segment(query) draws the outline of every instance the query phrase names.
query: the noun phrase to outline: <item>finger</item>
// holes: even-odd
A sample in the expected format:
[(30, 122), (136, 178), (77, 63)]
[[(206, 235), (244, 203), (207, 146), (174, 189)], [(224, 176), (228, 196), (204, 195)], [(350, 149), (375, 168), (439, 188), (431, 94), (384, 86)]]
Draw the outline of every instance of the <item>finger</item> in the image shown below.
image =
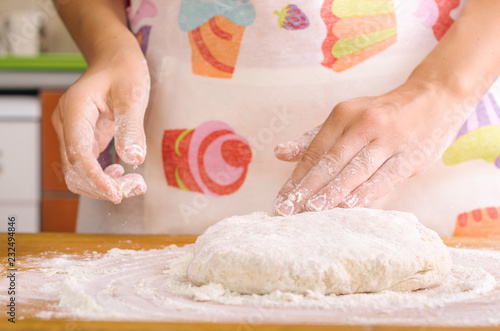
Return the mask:
[(391, 158), (367, 181), (361, 185), (348, 195), (338, 206), (343, 208), (364, 207), (380, 198), (392, 190), (396, 186), (408, 178), (407, 173), (399, 170), (402, 160), (401, 154)]
[[(70, 191), (76, 194), (81, 194), (89, 196), (88, 193), (84, 191), (81, 187), (89, 185), (83, 180), (78, 180), (80, 177), (72, 168), (67, 156), (65, 143), (64, 142), (63, 127), (61, 117), (61, 111), (59, 106), (56, 106), (51, 118), (54, 129), (58, 137), (60, 157), (66, 185)], [(90, 197), (98, 197), (95, 195), (90, 195)]]
[(131, 88), (117, 87), (111, 91), (112, 104), (111, 107), (113, 110), (115, 118), (115, 144), (116, 150), (121, 159), (128, 164), (135, 165), (141, 164), (144, 161), (146, 153), (146, 139), (144, 129), (144, 117), (149, 95), (149, 90), (148, 85), (146, 87), (142, 86), (130, 87)]
[(280, 160), (290, 162), (298, 162), (309, 146), (319, 131), (321, 127), (317, 127), (307, 132), (297, 139), (281, 144), (276, 147), (274, 151), (276, 157)]
[(350, 193), (369, 179), (392, 155), (392, 150), (385, 144), (375, 141), (367, 146), (356, 155), (333, 180), (324, 187), (306, 202), (306, 210), (311, 211), (319, 211), (333, 208), (339, 203)]
[[(92, 196), (103, 197), (117, 203), (121, 202), (122, 196), (119, 187), (113, 179), (105, 174), (97, 160), (99, 150), (94, 138), (94, 127), (92, 123), (97, 123), (98, 112), (94, 104), (82, 103), (82, 108), (77, 111), (69, 111), (65, 113), (65, 120), (62, 127), (62, 139), (60, 139), (64, 148), (63, 154), (67, 159), (68, 167), (74, 171), (67, 174), (67, 182)], [(66, 123), (71, 123), (74, 125), (66, 125)]]
[(127, 198), (143, 194), (147, 191), (147, 186), (142, 176), (133, 172), (132, 174), (127, 174), (118, 178), (116, 178), (116, 182), (119, 184), (120, 190), (123, 196), (123, 198)]
[(125, 171), (123, 167), (119, 164), (112, 164), (110, 165), (104, 169), (104, 173), (111, 177), (115, 179), (118, 178), (123, 175)]
[(67, 186), (70, 191), (76, 194), (82, 194), (90, 197), (108, 200), (112, 197), (106, 197), (103, 193), (97, 192), (91, 189), (87, 181), (82, 178), (81, 174), (77, 173), (68, 159), (64, 137), (62, 119), (62, 114), (61, 109), (58, 104), (54, 111), (51, 118), (54, 129), (58, 137), (60, 154), (63, 172), (65, 177), (65, 181)]
[[(68, 189), (73, 193), (87, 196), (93, 198), (105, 200), (110, 200), (118, 204), (121, 200), (121, 196), (119, 200), (112, 196), (108, 195), (103, 192), (98, 191), (91, 187), (87, 180), (80, 175), (68, 161), (66, 153), (65, 151), (61, 153), (61, 157), (65, 179)], [(64, 144), (63, 147), (64, 150)]]
[(276, 209), (277, 214), (284, 216), (302, 211), (305, 203), (320, 190), (324, 187), (341, 172), (344, 167), (365, 147), (366, 143), (363, 139), (359, 139), (354, 131), (350, 131), (340, 138), (336, 144), (321, 157), (317, 164), (312, 166), (300, 182), (288, 195), (286, 198)]
[(107, 196), (103, 193), (97, 191), (88, 185), (85, 179), (81, 178), (77, 172), (72, 169), (68, 169), (64, 171), (65, 179), (68, 189), (72, 192), (76, 194), (83, 195), (96, 199), (105, 200), (109, 200), (115, 203), (121, 202), (121, 196), (119, 200), (112, 200), (111, 197)]
[[(282, 215), (283, 213), (277, 211), (278, 207), (283, 204), (283, 202), (287, 200), (288, 196), (295, 188), (309, 171), (340, 137), (343, 130), (343, 125), (337, 120), (335, 116), (330, 116), (325, 122), (322, 127), (312, 140), (307, 149), (303, 154), (300, 161), (297, 165), (292, 174), (284, 185), (280, 190), (274, 202), (275, 210), (278, 215)], [(290, 206), (283, 205), (282, 208), (290, 208)]]
[(71, 165), (69, 169), (65, 173), (65, 179), (69, 189), (74, 193), (83, 194), (90, 197), (112, 201), (116, 204), (122, 201), (122, 196), (118, 184), (110, 177), (104, 174), (99, 164), (94, 164), (90, 159), (94, 156), (90, 153), (86, 155), (82, 154), (80, 159), (75, 158), (75, 163)]

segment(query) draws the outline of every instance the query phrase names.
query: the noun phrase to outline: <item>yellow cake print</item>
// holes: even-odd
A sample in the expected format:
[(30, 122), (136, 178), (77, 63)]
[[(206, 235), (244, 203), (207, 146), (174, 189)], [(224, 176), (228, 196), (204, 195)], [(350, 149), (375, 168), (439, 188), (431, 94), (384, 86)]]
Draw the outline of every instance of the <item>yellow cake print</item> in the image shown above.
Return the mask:
[(397, 38), (397, 32), (395, 10), (393, 0), (325, 0), (322, 7), (321, 16), (327, 27), (327, 36), (323, 43), (322, 48), (324, 56), (323, 66), (330, 68), (337, 72), (343, 71), (362, 62), (384, 50), (396, 42)]
[(493, 164), (500, 169), (500, 108), (492, 94), (488, 93), (481, 100), (476, 107), (475, 111), (471, 114), (460, 130), (455, 141), (450, 146), (443, 154), (443, 163), (450, 166), (476, 159), (481, 159)]

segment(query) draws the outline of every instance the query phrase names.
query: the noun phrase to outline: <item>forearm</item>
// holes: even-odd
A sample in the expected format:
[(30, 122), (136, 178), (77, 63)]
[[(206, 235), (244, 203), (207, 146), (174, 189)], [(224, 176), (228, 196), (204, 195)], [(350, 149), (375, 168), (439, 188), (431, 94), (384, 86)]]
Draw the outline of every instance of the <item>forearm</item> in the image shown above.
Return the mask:
[(435, 48), (415, 70), (407, 82), (424, 82), (443, 89), (458, 102), (476, 103), (487, 91), (500, 74), (500, 43), (498, 37), (500, 33), (500, 0), (468, 0), (456, 21)]
[(68, 1), (63, 4), (59, 4), (57, 0), (53, 0), (62, 19), (84, 56), (90, 66), (99, 59), (104, 58), (111, 60), (114, 55), (121, 52), (132, 53), (137, 56), (142, 56), (141, 50), (133, 34), (128, 30), (126, 18), (124, 1), (116, 0), (100, 0)]

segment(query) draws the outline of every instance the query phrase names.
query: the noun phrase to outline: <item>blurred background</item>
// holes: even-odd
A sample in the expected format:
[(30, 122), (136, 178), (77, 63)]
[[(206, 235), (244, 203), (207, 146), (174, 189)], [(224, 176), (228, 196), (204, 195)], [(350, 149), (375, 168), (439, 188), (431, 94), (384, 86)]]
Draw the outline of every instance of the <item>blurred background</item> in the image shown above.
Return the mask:
[(86, 63), (62, 23), (51, 0), (0, 0), (0, 232), (6, 232), (8, 216), (16, 216), (17, 232), (75, 232), (78, 197), (67, 190), (61, 170), (57, 138), (50, 121), (50, 116), (63, 92), (79, 77), (86, 68)]
[[(31, 31), (35, 27), (41, 30), (40, 50), (46, 52), (78, 53), (78, 49), (72, 40), (58, 16), (54, 6), (51, 0), (0, 0), (0, 22), (2, 26), (0, 30), (3, 32), (2, 36), (5, 38), (10, 26), (15, 29), (20, 26), (25, 25), (24, 32)], [(21, 36), (27, 39), (36, 39), (36, 37), (26, 36)], [(13, 32), (21, 33), (22, 29)], [(23, 48), (27, 48), (25, 44)], [(28, 45), (28, 42), (23, 43)], [(10, 50), (15, 52), (15, 49)]]

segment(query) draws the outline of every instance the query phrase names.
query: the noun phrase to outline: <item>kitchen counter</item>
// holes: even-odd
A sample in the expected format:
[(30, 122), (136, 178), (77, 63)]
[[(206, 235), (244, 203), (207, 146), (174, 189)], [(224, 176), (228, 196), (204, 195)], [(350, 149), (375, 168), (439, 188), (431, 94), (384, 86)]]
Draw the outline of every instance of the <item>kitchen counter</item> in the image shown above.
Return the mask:
[[(33, 257), (40, 256), (50, 258), (62, 254), (73, 254), (82, 256), (91, 252), (104, 253), (113, 248), (141, 250), (156, 249), (165, 247), (173, 244), (180, 246), (195, 242), (196, 236), (135, 235), (94, 235), (42, 233), (38, 234), (17, 234), (15, 238), (17, 269), (19, 276), (18, 285), (22, 290), (22, 271), (29, 269), (29, 264), (22, 263), (29, 256)], [(25, 303), (19, 302), (17, 308), (17, 322), (13, 324), (8, 322), (5, 316), (0, 320), (0, 330), (31, 330), (35, 329), (52, 330), (174, 330), (191, 330), (195, 329), (212, 330), (246, 330), (250, 325), (198, 323), (194, 324), (166, 323), (113, 322), (91, 321), (71, 321), (64, 319), (41, 320), (35, 318), (37, 312), (50, 309), (54, 302), (43, 301), (34, 303)], [(350, 330), (354, 331), (369, 330), (419, 330), (419, 327), (352, 326), (346, 327), (341, 326), (273, 325), (251, 325), (251, 330)], [(450, 238), (444, 240), (447, 245), (462, 248), (487, 248), (493, 250), (500, 250), (500, 238), (495, 239), (477, 238)], [(0, 232), (1, 244), (0, 257), (3, 262), (0, 276), (5, 277), (7, 273), (7, 234)], [(451, 328), (426, 327), (426, 330), (451, 330)], [(481, 330), (490, 330), (499, 329), (492, 327)], [(471, 330), (477, 328), (461, 328), (461, 330)], [(5, 303), (1, 303), (4, 308)]]
[(27, 90), (50, 89), (66, 89), (75, 81), (79, 78), (86, 68), (86, 62), (80, 54), (74, 54), (55, 53), (51, 54), (41, 54), (35, 57), (4, 56), (0, 56), (0, 89), (9, 90)]

